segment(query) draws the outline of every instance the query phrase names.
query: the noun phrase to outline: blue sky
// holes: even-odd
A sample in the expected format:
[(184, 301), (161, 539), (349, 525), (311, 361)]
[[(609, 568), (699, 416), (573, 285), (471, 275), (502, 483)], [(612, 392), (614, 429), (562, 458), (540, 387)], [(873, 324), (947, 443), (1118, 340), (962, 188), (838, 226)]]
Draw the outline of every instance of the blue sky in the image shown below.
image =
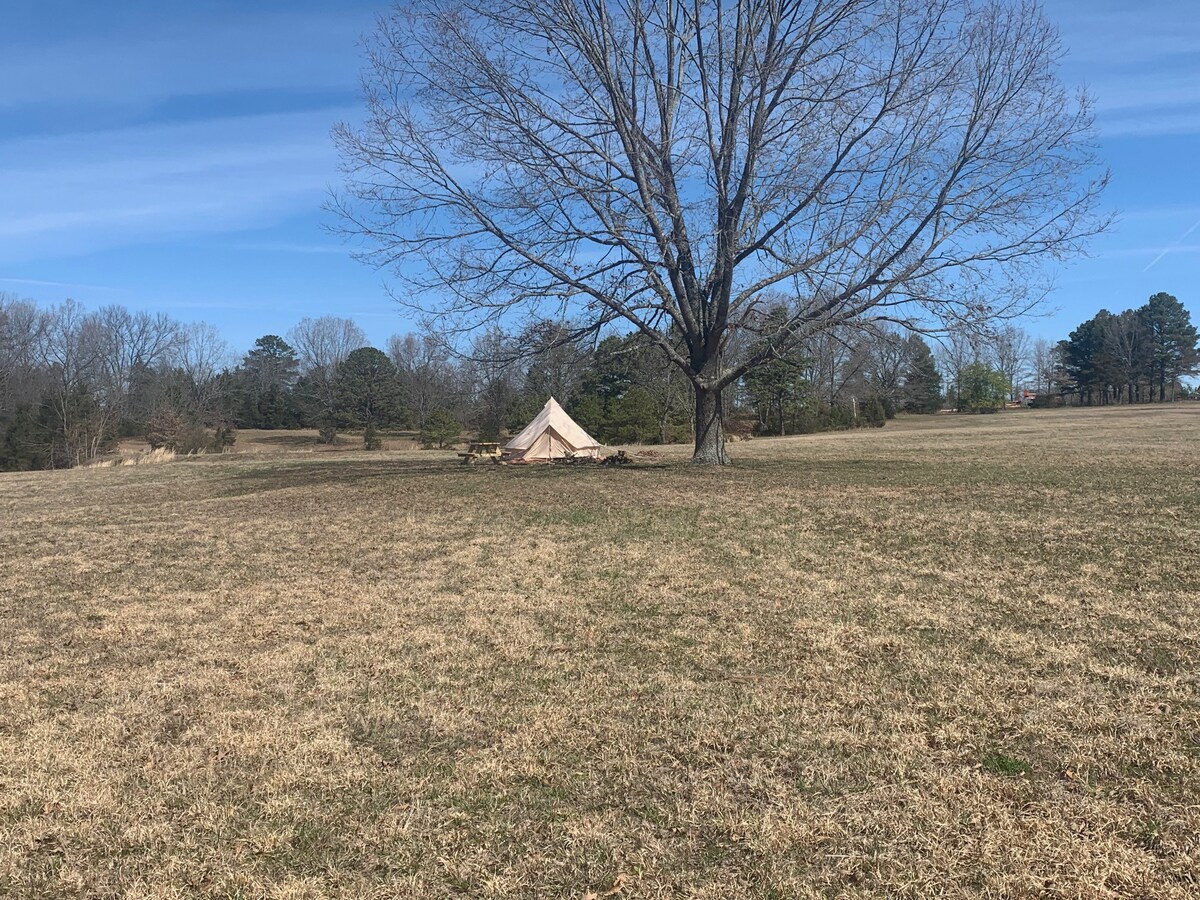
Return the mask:
[[(329, 133), (332, 122), (358, 117), (359, 36), (369, 31), (386, 0), (257, 0), (253, 3), (203, 0), (182, 4), (133, 0), (5, 0), (0, 61), (0, 289), (52, 303), (70, 296), (93, 306), (109, 303), (168, 312), (181, 319), (211, 321), (239, 351), (265, 332), (283, 333), (301, 317), (331, 313), (353, 317), (376, 343), (411, 327), (384, 291), (384, 275), (351, 260), (341, 240), (321, 228), (331, 220), (320, 206), (339, 177)], [(1048, 306), (1059, 311), (1027, 324), (1032, 332), (1056, 339), (1101, 307), (1126, 309), (1161, 289), (1177, 294), (1200, 320), (1200, 19), (1194, 0), (1044, 0), (1071, 53), (1063, 73), (1068, 83), (1086, 85), (1096, 99), (1103, 155), (1114, 176), (1105, 203), (1122, 215), (1114, 231), (1093, 243), (1093, 256), (1062, 269)]]

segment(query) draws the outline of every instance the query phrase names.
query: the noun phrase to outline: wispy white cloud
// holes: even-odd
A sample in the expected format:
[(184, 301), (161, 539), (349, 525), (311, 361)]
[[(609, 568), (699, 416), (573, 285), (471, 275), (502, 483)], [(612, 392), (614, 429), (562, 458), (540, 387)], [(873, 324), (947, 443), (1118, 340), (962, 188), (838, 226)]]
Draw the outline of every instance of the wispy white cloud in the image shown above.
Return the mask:
[(1182, 206), (1158, 206), (1138, 208), (1122, 211), (1121, 218), (1122, 222), (1139, 221), (1168, 221), (1182, 219), (1186, 220), (1200, 214), (1200, 205), (1184, 205)]
[(1097, 121), (1103, 135), (1110, 136), (1193, 134), (1200, 132), (1200, 62), (1200, 54), (1189, 70), (1143, 71), (1129, 73), (1121, 71), (1102, 71), (1091, 88), (1096, 98)]
[(316, 211), (336, 173), (336, 157), (327, 133), (331, 123), (354, 112), (333, 108), (318, 111), (144, 127), (77, 136), (30, 139), (0, 143), (0, 239), (0, 264), (96, 249), (173, 235), (214, 232), (270, 224), (294, 213)]
[(1169, 59), (1174, 56), (1195, 54), (1200, 43), (1200, 18), (1194, 15), (1193, 0), (1140, 0), (1136, 3), (1123, 0), (1046, 0), (1045, 4), (1051, 19), (1059, 25), (1069, 50), (1069, 60), (1074, 63), (1097, 63), (1107, 66)]
[(234, 249), (254, 252), (298, 254), (330, 254), (348, 256), (352, 253), (352, 248), (336, 243), (326, 244), (310, 244), (274, 241), (255, 242), (241, 243), (234, 245)]
[(1097, 110), (1101, 115), (1116, 114), (1137, 110), (1166, 110), (1200, 105), (1200, 81), (1194, 80), (1175, 72), (1154, 74), (1144, 72), (1128, 77), (1107, 76), (1099, 81), (1103, 88), (1096, 91), (1095, 101)]
[[(328, 98), (353, 85), (358, 66), (355, 39), (372, 24), (367, 8), (290, 8), (263, 13), (250, 5), (215, 17), (169, 4), (159, 12), (137, 17), (136, 27), (120, 28), (121, 9), (111, 14), (113, 32), (24, 41), (0, 54), (0, 110), (38, 110), (41, 117), (62, 110), (55, 134), (0, 140), (0, 265), (134, 244), (159, 238), (273, 225), (290, 215), (317, 210), (338, 170), (328, 131), (334, 121), (356, 115), (354, 109), (334, 108), (252, 115), (253, 106), (210, 117), (193, 114), (190, 121), (115, 128), (137, 116), (94, 117), (90, 111), (107, 105), (129, 107), (173, 102), (185, 97), (289, 89), (334, 87)], [(71, 109), (80, 113), (78, 128), (71, 129)]]
[(1200, 134), (1200, 16), (1195, 14), (1195, 0), (1140, 0), (1136, 4), (1123, 0), (1045, 0), (1049, 17), (1059, 25), (1068, 52), (1064, 73), (1068, 80), (1085, 84), (1096, 103), (1099, 131), (1106, 137)]
[(1098, 258), (1112, 259), (1161, 256), (1166, 251), (1179, 254), (1190, 254), (1200, 252), (1200, 244), (1181, 244), (1177, 245), (1149, 245), (1117, 248), (1097, 254)]
[(110, 286), (73, 282), (20, 278), (0, 277), (0, 283), (11, 284), (18, 284), (39, 287), (57, 287), (83, 289), (101, 291), (121, 291), (125, 289)]
[[(371, 27), (370, 16), (331, 5), (327, 10), (256, 12), (248, 4), (246, 13), (201, 19), (176, 13), (143, 19), (137, 28), (104, 35), (93, 34), (46, 44), (11, 44), (0, 57), (0, 108), (43, 103), (68, 102), (138, 103), (193, 93), (313, 86), (354, 86), (354, 70), (345, 65), (360, 34)], [(330, 54), (330, 47), (346, 47), (345, 54)]]
[(1200, 134), (1200, 108), (1162, 111), (1151, 109), (1131, 110), (1120, 115), (1098, 116), (1098, 127), (1104, 136), (1112, 138), (1121, 137), (1187, 135)]

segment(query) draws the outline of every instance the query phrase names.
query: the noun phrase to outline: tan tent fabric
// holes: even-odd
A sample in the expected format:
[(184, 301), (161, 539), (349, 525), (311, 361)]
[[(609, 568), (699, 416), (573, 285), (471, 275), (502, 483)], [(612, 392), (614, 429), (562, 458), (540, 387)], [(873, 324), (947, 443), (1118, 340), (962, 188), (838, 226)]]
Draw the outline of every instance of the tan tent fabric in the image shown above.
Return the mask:
[(510, 459), (531, 461), (546, 460), (574, 456), (596, 457), (600, 455), (600, 445), (565, 412), (552, 396), (536, 417), (515, 437), (504, 448)]

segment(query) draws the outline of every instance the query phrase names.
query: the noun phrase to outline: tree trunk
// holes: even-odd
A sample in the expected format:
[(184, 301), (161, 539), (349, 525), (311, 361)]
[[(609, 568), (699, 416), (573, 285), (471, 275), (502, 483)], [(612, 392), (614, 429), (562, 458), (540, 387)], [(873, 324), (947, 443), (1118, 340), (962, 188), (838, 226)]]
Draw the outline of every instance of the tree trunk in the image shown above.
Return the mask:
[(692, 462), (698, 465), (727, 465), (730, 461), (726, 452), (723, 424), (723, 409), (720, 392), (712, 389), (695, 387), (695, 447)]
[(671, 394), (671, 384), (673, 372), (673, 367), (666, 367), (665, 372), (665, 383), (663, 393), (663, 400), (661, 412), (659, 419), (660, 443), (664, 445), (671, 443), (670, 438), (670, 417), (672, 409)]

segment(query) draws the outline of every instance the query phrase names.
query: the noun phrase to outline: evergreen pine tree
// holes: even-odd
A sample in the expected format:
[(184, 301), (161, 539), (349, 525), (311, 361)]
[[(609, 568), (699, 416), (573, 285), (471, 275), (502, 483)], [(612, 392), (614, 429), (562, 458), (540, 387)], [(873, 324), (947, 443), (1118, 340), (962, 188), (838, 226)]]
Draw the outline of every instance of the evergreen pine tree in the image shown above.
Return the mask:
[(931, 350), (927, 343), (917, 335), (913, 335), (908, 339), (909, 349), (909, 362), (904, 380), (905, 400), (905, 411), (912, 413), (930, 414), (938, 412), (942, 405), (942, 379)]
[(241, 394), (239, 426), (270, 429), (293, 427), (297, 424), (297, 416), (291, 390), (296, 380), (299, 364), (295, 350), (278, 335), (266, 335), (256, 340), (254, 347), (245, 357), (239, 371)]
[(352, 352), (338, 369), (336, 412), (340, 421), (349, 427), (360, 427), (364, 429), (364, 449), (378, 449), (383, 445), (377, 429), (397, 422), (403, 416), (401, 389), (395, 368), (387, 355), (372, 347), (364, 347)]
[(1150, 340), (1151, 381), (1157, 388), (1157, 397), (1160, 402), (1168, 400), (1168, 389), (1179, 377), (1196, 372), (1200, 365), (1200, 354), (1197, 329), (1192, 323), (1188, 311), (1177, 298), (1167, 293), (1160, 292), (1152, 296), (1146, 305), (1138, 311), (1147, 327)]

